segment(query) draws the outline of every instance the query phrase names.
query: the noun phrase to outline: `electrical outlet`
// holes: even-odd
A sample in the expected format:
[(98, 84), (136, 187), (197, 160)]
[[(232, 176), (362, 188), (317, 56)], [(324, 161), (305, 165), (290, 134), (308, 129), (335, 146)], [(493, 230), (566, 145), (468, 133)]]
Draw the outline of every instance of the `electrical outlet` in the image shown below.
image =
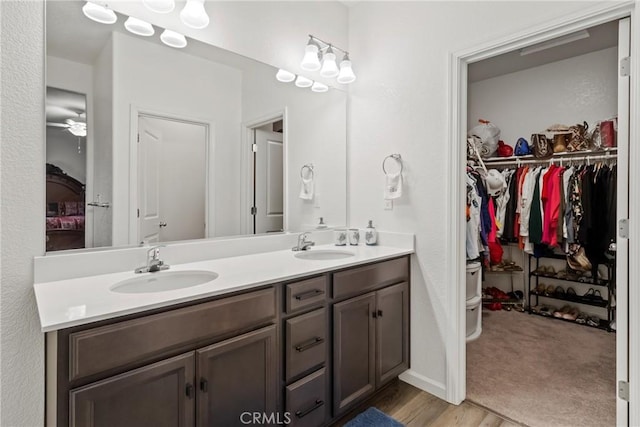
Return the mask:
[(384, 199), (384, 209), (387, 210), (393, 210), (393, 200)]

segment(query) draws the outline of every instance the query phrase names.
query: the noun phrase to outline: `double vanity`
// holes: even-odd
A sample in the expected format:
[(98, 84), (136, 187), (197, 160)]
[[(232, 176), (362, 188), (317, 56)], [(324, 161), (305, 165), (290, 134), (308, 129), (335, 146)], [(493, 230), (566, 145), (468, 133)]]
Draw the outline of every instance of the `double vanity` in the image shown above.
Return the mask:
[(286, 424), (305, 426), (328, 425), (409, 367), (409, 255), (414, 252), (412, 247), (354, 246), (341, 249), (331, 245), (320, 245), (304, 251), (279, 250), (173, 265), (165, 271), (136, 274), (130, 271), (36, 283), (35, 290), (47, 347), (47, 425), (98, 426), (203, 426), (207, 425)]

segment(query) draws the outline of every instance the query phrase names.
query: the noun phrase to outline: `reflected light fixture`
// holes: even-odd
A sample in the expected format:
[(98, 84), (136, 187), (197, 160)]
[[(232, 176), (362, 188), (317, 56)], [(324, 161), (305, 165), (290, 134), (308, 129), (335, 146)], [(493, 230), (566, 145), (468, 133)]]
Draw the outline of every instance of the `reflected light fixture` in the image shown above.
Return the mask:
[(341, 84), (347, 84), (351, 83), (357, 79), (352, 69), (351, 62), (349, 58), (348, 53), (345, 53), (343, 59), (340, 63), (340, 70), (337, 78), (337, 82)]
[(320, 61), (319, 46), (311, 35), (309, 41), (305, 48), (305, 52), (304, 56), (300, 65), (303, 70), (310, 71), (316, 71), (320, 69), (321, 65)]
[(178, 48), (183, 48), (187, 46), (187, 42), (185, 36), (181, 34), (171, 30), (165, 29), (161, 35), (160, 38), (163, 43), (171, 47)]
[(313, 82), (313, 81), (303, 76), (299, 75), (296, 80), (294, 84), (298, 87), (305, 88), (312, 86)]
[(143, 3), (147, 9), (157, 13), (169, 13), (173, 11), (175, 7), (175, 0), (143, 0)]
[(117, 17), (114, 11), (107, 8), (101, 5), (88, 1), (82, 8), (82, 10), (85, 16), (94, 21), (104, 24), (112, 24), (117, 21)]
[(152, 36), (155, 32), (153, 26), (149, 23), (140, 19), (133, 17), (129, 17), (124, 24), (125, 28), (130, 32), (137, 35), (144, 36)]
[(204, 7), (204, 0), (187, 0), (186, 5), (180, 13), (180, 20), (187, 26), (196, 29), (202, 29), (208, 26), (210, 20)]
[(328, 87), (328, 86), (322, 83), (318, 82), (314, 82), (312, 86), (311, 85), (311, 90), (314, 92), (322, 93), (323, 92), (327, 92), (329, 88)]
[(296, 75), (295, 74), (288, 71), (287, 70), (279, 69), (276, 75), (276, 79), (281, 82), (287, 83), (291, 82), (296, 79)]
[(327, 50), (323, 57), (322, 67), (320, 71), (320, 75), (327, 78), (332, 78), (338, 76), (339, 72), (336, 62), (336, 57), (330, 44)]
[[(300, 65), (301, 68), (308, 71), (315, 71), (320, 70), (320, 76), (327, 78), (332, 78), (337, 77), (337, 82), (341, 84), (348, 84), (357, 80), (352, 68), (352, 64), (348, 52), (332, 44), (318, 38), (310, 34), (310, 38), (305, 48), (305, 53), (302, 61)], [(334, 49), (340, 51), (344, 55), (339, 68), (336, 62), (336, 56)]]

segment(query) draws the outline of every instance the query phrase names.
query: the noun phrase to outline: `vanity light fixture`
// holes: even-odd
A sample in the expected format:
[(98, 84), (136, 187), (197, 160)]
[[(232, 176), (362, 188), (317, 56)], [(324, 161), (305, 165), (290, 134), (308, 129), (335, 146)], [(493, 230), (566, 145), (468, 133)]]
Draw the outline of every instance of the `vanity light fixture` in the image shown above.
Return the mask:
[[(301, 68), (308, 71), (315, 71), (320, 70), (320, 75), (326, 78), (332, 78), (336, 77), (339, 84), (349, 84), (356, 80), (348, 52), (332, 44), (322, 40), (310, 34), (310, 38), (305, 49), (305, 53), (302, 61), (300, 65)], [(336, 57), (334, 49), (343, 53), (344, 55), (339, 68), (336, 62)]]
[(183, 48), (187, 46), (187, 41), (184, 35), (171, 30), (165, 29), (161, 35), (160, 38), (163, 43), (171, 47), (178, 48)]
[(169, 13), (173, 11), (175, 7), (175, 0), (143, 0), (143, 4), (150, 10), (157, 13)]
[(137, 35), (144, 36), (152, 36), (155, 32), (153, 26), (149, 23), (140, 19), (133, 17), (129, 17), (124, 24), (125, 28), (130, 32)]
[(353, 72), (350, 59), (349, 58), (348, 53), (345, 53), (343, 59), (340, 63), (340, 69), (339, 74), (337, 78), (337, 82), (343, 84), (347, 84), (351, 83), (356, 80), (356, 76)]
[(323, 58), (322, 67), (320, 71), (320, 75), (327, 78), (332, 78), (338, 76), (339, 72), (336, 62), (336, 57), (330, 44)]
[(314, 40), (313, 36), (310, 36), (310, 40), (305, 48), (305, 53), (302, 61), (300, 65), (303, 70), (310, 71), (316, 71), (321, 68), (320, 57), (321, 56), (318, 43)]
[(304, 88), (311, 87), (313, 83), (313, 81), (303, 76), (299, 75), (295, 81), (295, 85), (298, 87)]
[(295, 74), (288, 71), (287, 70), (279, 69), (276, 75), (276, 79), (281, 82), (288, 83), (293, 81), (297, 78)]
[(106, 24), (112, 24), (117, 21), (117, 17), (114, 11), (106, 7), (99, 4), (88, 1), (82, 8), (84, 15), (90, 19), (99, 23)]
[(180, 20), (187, 26), (196, 29), (202, 29), (208, 26), (210, 20), (204, 7), (205, 0), (187, 0), (186, 5), (180, 13)]
[(314, 82), (312, 86), (311, 85), (311, 90), (318, 93), (327, 92), (329, 88), (328, 87), (328, 86), (322, 83), (318, 82)]

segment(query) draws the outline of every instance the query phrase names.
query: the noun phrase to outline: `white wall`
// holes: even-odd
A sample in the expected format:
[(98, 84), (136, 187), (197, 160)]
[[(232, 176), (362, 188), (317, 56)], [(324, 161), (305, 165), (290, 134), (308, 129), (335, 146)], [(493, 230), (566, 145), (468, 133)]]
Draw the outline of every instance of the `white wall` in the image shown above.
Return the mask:
[(33, 289), (33, 257), (44, 253), (45, 148), (44, 85), (44, 10), (42, 2), (24, 1), (0, 2), (0, 92), (2, 121), (0, 126), (0, 243), (0, 371), (0, 426), (43, 426), (44, 400), (44, 337), (40, 330)]
[(114, 48), (114, 111), (113, 130), (114, 134), (113, 155), (113, 246), (130, 244), (129, 239), (129, 214), (136, 206), (130, 206), (130, 151), (131, 107), (135, 106), (144, 111), (211, 123), (214, 142), (211, 188), (215, 187), (215, 197), (214, 228), (216, 237), (240, 234), (239, 208), (240, 204), (239, 190), (241, 98), (241, 73), (236, 69), (210, 61), (161, 45), (153, 44), (141, 39), (113, 32)]
[[(274, 77), (274, 70), (271, 66), (256, 66), (243, 75), (243, 97), (242, 110), (243, 122), (252, 122), (268, 114), (286, 109), (287, 113), (285, 134), (286, 142), (286, 170), (288, 186), (286, 196), (287, 229), (297, 231), (318, 225), (319, 217), (323, 217), (326, 224), (330, 226), (345, 226), (347, 221), (346, 214), (346, 120), (347, 94), (340, 90), (332, 89), (324, 93), (314, 93), (309, 89), (298, 88), (292, 83), (287, 84), (279, 82)], [(314, 164), (314, 200), (304, 200), (299, 198), (301, 178), (300, 171), (303, 165), (309, 163)]]
[[(357, 2), (349, 11), (349, 45), (358, 79), (351, 87), (349, 113), (349, 191), (350, 225), (363, 225), (369, 217), (383, 230), (415, 232), (417, 254), (412, 261), (411, 314), (411, 373), (402, 377), (442, 397), (446, 389), (447, 358), (456, 356), (445, 354), (445, 338), (453, 334), (446, 301), (447, 287), (458, 285), (449, 282), (444, 271), (447, 244), (446, 217), (448, 161), (446, 147), (448, 130), (448, 108), (447, 101), (449, 78), (448, 66), (450, 53), (518, 31), (594, 4), (587, 2), (563, 2), (543, 3), (528, 1), (484, 2)], [(405, 161), (405, 193), (390, 212), (383, 210), (382, 194), (384, 177), (380, 165), (384, 157), (392, 153), (400, 153)]]
[(469, 84), (468, 128), (475, 126), (479, 118), (490, 120), (502, 130), (500, 138), (513, 147), (519, 137), (524, 137), (528, 142), (532, 133), (544, 132), (547, 127), (557, 123), (571, 125), (587, 121), (591, 130), (596, 122), (613, 117), (617, 114), (617, 66), (618, 59), (617, 48), (614, 47), (525, 70)]

